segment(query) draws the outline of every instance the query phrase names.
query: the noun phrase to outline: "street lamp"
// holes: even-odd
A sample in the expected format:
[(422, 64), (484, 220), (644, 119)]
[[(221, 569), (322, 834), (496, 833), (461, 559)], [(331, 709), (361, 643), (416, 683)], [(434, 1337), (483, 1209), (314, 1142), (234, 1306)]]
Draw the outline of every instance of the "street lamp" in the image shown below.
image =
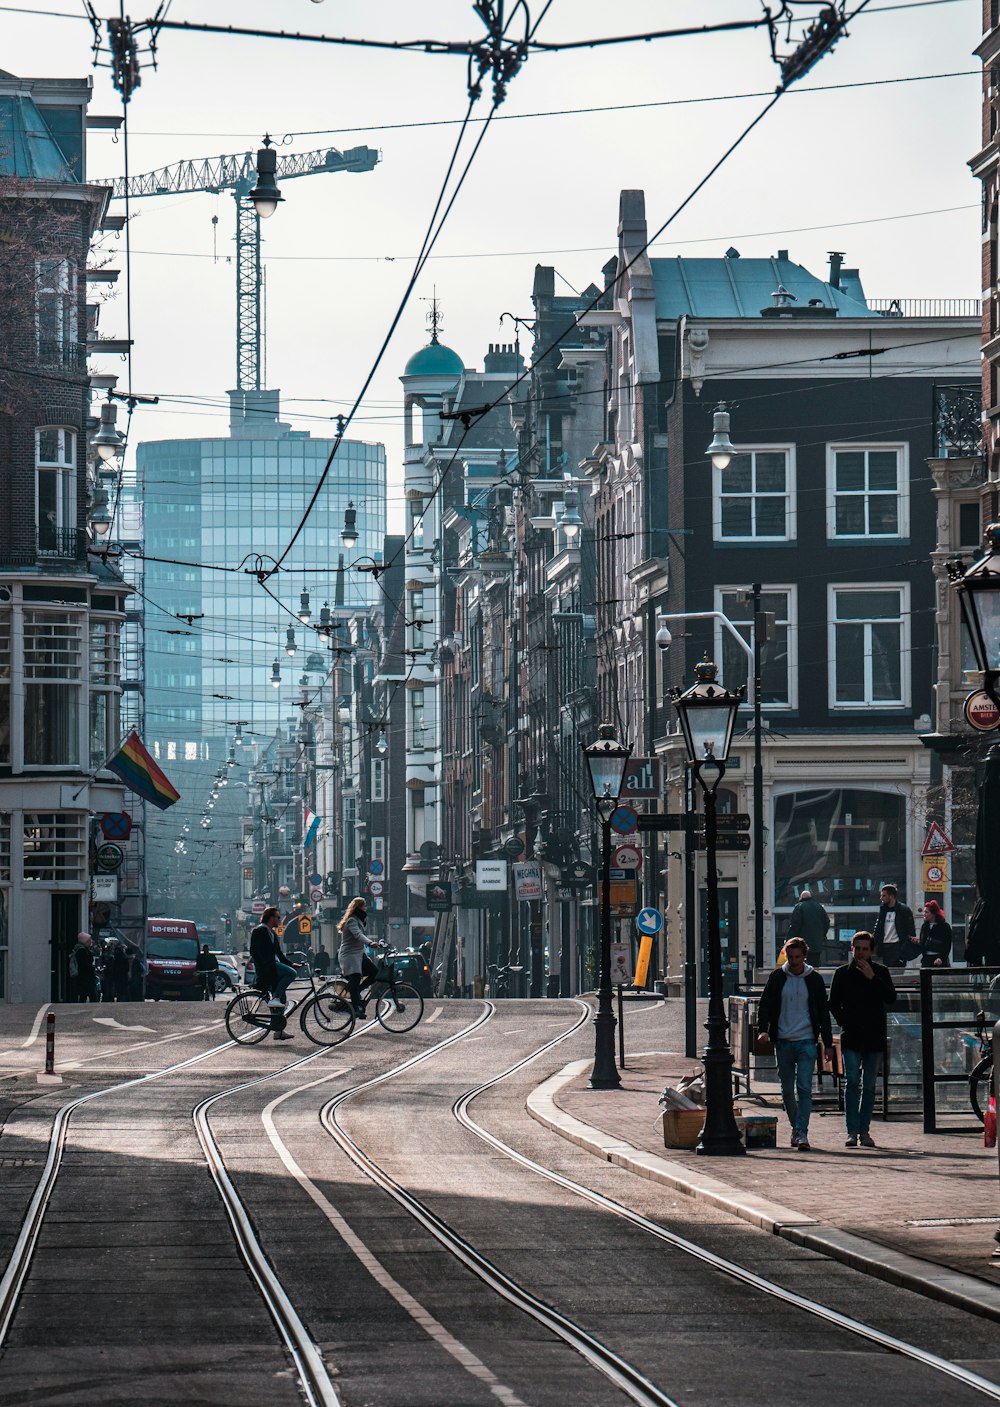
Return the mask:
[(594, 1019), (595, 1033), (595, 1060), (590, 1082), (592, 1088), (619, 1088), (621, 1083), (615, 1060), (614, 1041), (616, 1021), (612, 1006), (610, 884), (611, 850), (611, 818), (617, 807), (627, 764), (632, 752), (631, 744), (618, 742), (612, 725), (606, 723), (599, 726), (597, 741), (581, 747), (588, 766), (593, 791), (602, 826), (602, 870), (601, 907), (601, 962), (597, 1012)]
[[(725, 770), (736, 717), (745, 690), (729, 691), (716, 682), (717, 666), (706, 661), (696, 667), (696, 683), (685, 692), (676, 687), (670, 693), (677, 711), (691, 767), (704, 793), (709, 970), (709, 1010), (706, 1025), (708, 1040), (703, 1055), (706, 1102), (706, 1117), (696, 1152), (706, 1155), (731, 1156), (745, 1153), (733, 1113), (732, 1069), (733, 1059), (728, 1040), (728, 1024), (723, 1004), (721, 945), (717, 866), (716, 792)], [(714, 781), (708, 782), (703, 774), (706, 768), (715, 770)]]
[(281, 682), (280, 665), (277, 658), (272, 662), (270, 682), (273, 688), (280, 688)]
[(289, 626), (286, 631), (285, 651), (287, 656), (292, 657), (296, 654), (296, 648), (297, 650), (294, 628)]
[(100, 425), (90, 442), (91, 447), (95, 450), (100, 460), (105, 463), (124, 454), (125, 440), (116, 427), (117, 408), (112, 401), (105, 401), (100, 408)]
[(272, 149), (270, 136), (265, 134), (262, 147), (258, 149), (256, 161), (257, 184), (248, 194), (260, 219), (266, 219), (273, 215), (279, 203), (284, 200), (276, 183), (276, 173), (277, 153)]
[(985, 692), (996, 707), (1000, 709), (1000, 523), (992, 523), (984, 531), (984, 555), (966, 569), (959, 559), (948, 563), (949, 576), (957, 588), (963, 619), (968, 630), (978, 669), (982, 671)]
[(563, 532), (568, 542), (575, 542), (581, 532), (583, 524), (578, 509), (579, 495), (574, 486), (567, 486), (564, 492), (563, 507), (556, 520), (558, 526)]
[(353, 501), (349, 501), (344, 513), (344, 523), (341, 535), (343, 543), (350, 547), (357, 543), (359, 535), (356, 523), (356, 511)]
[(728, 467), (733, 456), (737, 452), (730, 439), (730, 415), (725, 402), (719, 401), (713, 413), (713, 439), (705, 451), (706, 456), (710, 457), (715, 468), (723, 470)]
[(300, 606), (296, 616), (302, 625), (308, 624), (311, 618), (310, 597), (307, 588), (300, 593)]

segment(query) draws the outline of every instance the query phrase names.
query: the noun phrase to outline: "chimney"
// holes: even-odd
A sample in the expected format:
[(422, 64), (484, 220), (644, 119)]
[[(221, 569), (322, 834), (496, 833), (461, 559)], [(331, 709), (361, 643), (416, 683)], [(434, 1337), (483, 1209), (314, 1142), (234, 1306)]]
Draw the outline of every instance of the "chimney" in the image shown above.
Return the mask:
[(828, 283), (834, 288), (839, 289), (841, 286), (840, 278), (841, 270), (845, 256), (844, 253), (832, 251), (828, 253), (829, 263), (829, 270)]

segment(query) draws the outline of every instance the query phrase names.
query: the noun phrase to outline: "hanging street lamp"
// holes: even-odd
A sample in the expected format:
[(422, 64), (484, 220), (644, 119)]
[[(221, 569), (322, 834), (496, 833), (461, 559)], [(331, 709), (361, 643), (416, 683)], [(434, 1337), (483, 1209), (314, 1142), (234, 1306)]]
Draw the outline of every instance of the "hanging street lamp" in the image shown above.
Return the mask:
[(272, 148), (270, 136), (266, 134), (261, 148), (257, 151), (256, 164), (257, 184), (248, 194), (260, 219), (270, 218), (283, 198), (276, 183), (277, 152)]
[[(706, 660), (696, 667), (696, 683), (686, 691), (676, 688), (670, 692), (678, 715), (690, 765), (704, 794), (709, 978), (709, 1011), (705, 1026), (709, 1036), (703, 1054), (706, 1101), (706, 1116), (697, 1147), (698, 1154), (721, 1156), (741, 1155), (745, 1153), (733, 1111), (732, 1065), (733, 1059), (728, 1039), (728, 1022), (724, 1008), (717, 861), (716, 792), (724, 774), (736, 717), (746, 690), (728, 691), (717, 682), (717, 667)], [(706, 782), (705, 771), (714, 774), (714, 779)]]
[(713, 438), (705, 452), (711, 459), (714, 467), (723, 470), (728, 467), (733, 456), (737, 452), (730, 439), (730, 415), (725, 402), (718, 402), (713, 413)]
[(356, 523), (356, 511), (353, 501), (349, 501), (344, 514), (344, 523), (341, 536), (345, 545), (352, 547), (358, 542), (359, 535)]
[(960, 559), (948, 563), (948, 573), (957, 589), (963, 620), (967, 628), (978, 668), (983, 673), (983, 687), (990, 701), (1000, 710), (1000, 523), (992, 523), (984, 530), (984, 554), (968, 568)]
[(613, 1010), (611, 972), (611, 921), (610, 906), (611, 818), (617, 808), (626, 768), (632, 751), (631, 743), (619, 743), (612, 724), (605, 723), (599, 726), (597, 740), (582, 748), (588, 767), (594, 796), (602, 827), (602, 881), (600, 899), (600, 976), (597, 1012), (594, 1019), (595, 1035), (595, 1061), (590, 1080), (591, 1088), (619, 1088), (621, 1083), (616, 1063), (614, 1045), (616, 1021)]

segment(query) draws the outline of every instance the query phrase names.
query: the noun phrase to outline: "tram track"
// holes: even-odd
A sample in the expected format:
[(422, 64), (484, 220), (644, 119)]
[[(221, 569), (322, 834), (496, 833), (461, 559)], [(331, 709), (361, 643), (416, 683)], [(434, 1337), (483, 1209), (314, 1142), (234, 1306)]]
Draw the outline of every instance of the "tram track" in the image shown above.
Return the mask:
[[(885, 1351), (907, 1359), (968, 1388), (988, 1400), (1000, 1403), (1000, 1385), (953, 1361), (781, 1285), (662, 1226), (612, 1198), (537, 1162), (485, 1129), (468, 1112), (473, 1102), (572, 1036), (593, 1013), (588, 1005), (579, 1001), (580, 1017), (570, 1026), (494, 1077), (461, 1094), (452, 1104), (452, 1113), (459, 1125), (516, 1164), (607, 1213), (624, 1220), (678, 1252), (757, 1292)], [(628, 1363), (560, 1312), (508, 1276), (430, 1208), (402, 1186), (350, 1137), (337, 1115), (350, 1100), (400, 1076), (480, 1028), (496, 1011), (489, 1001), (486, 1013), (469, 1027), (432, 1048), (371, 1079), (335, 1095), (320, 1110), (320, 1123), (353, 1163), (481, 1281), (557, 1335), (642, 1407), (677, 1407), (672, 1399), (633, 1365)]]

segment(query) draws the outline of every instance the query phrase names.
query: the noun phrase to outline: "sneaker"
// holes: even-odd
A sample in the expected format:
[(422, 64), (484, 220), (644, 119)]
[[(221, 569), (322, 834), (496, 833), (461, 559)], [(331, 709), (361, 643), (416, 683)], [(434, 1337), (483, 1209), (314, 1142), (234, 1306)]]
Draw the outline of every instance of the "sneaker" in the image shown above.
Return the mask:
[(859, 1135), (855, 1134), (850, 1134), (846, 1140), (845, 1146), (849, 1148), (857, 1148), (859, 1145)]
[(276, 997), (272, 997), (268, 1000), (267, 1004), (269, 1008), (274, 1009), (284, 1010), (285, 1004), (284, 999)]
[(797, 1148), (799, 1144), (800, 1139), (798, 1133), (794, 1132), (791, 1134), (790, 1145), (793, 1148)]
[(876, 1144), (869, 1133), (865, 1132), (860, 1134), (859, 1138), (861, 1146), (867, 1148), (875, 1148)]
[(293, 1034), (286, 1031), (278, 1031), (273, 1034), (273, 1040), (286, 1040), (293, 1039)]
[(797, 1145), (797, 1151), (802, 1152), (807, 1152), (811, 1151), (811, 1146), (807, 1138), (803, 1137), (800, 1137)]

